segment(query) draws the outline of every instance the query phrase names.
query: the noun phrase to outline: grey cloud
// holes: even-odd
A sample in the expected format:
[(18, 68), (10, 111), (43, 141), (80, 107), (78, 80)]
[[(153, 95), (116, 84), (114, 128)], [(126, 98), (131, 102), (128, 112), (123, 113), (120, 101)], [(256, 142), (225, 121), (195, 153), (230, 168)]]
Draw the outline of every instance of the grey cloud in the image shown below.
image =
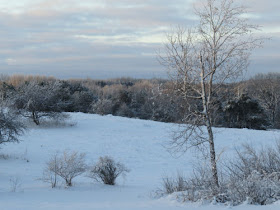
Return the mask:
[[(192, 8), (193, 1), (183, 0), (94, 0), (83, 0), (81, 5), (79, 0), (42, 0), (35, 4), (31, 3), (22, 8), (20, 13), (15, 14), (9, 11), (0, 11), (0, 55), (1, 73), (47, 74), (66, 78), (73, 77), (105, 77), (126, 76), (145, 77), (162, 76), (166, 75), (162, 67), (158, 64), (154, 55), (156, 50), (161, 47), (158, 40), (153, 41), (154, 37), (163, 35), (168, 28), (173, 25), (183, 25), (188, 26), (194, 23)], [(260, 71), (265, 68), (277, 71), (277, 62), (280, 58), (278, 52), (280, 45), (279, 34), (275, 33), (271, 42), (254, 55), (250, 72)], [(260, 0), (247, 0), (252, 7), (252, 11), (260, 17), (253, 20), (254, 22), (265, 26), (264, 29), (277, 27), (280, 21), (277, 10), (280, 3), (273, 0), (268, 0), (264, 3)]]
[(243, 2), (241, 2), (249, 8), (249, 10), (253, 12), (254, 13), (260, 14), (264, 14), (279, 13), (280, 1), (276, 0), (247, 0)]
[(71, 61), (66, 63), (51, 63), (43, 65), (39, 64), (35, 65), (23, 66), (8, 66), (4, 67), (2, 73), (9, 74), (13, 71), (12, 73), (31, 74), (38, 74), (52, 76), (57, 76), (61, 78), (87, 78), (87, 77), (99, 79), (102, 78), (123, 77), (144, 78), (165, 77), (165, 71), (159, 66), (154, 58), (141, 56), (142, 57), (114, 58), (109, 56), (107, 57), (83, 59), (82, 58), (82, 62), (75, 62)]
[(279, 53), (280, 45), (280, 38), (279, 34), (274, 35), (276, 36), (272, 36), (270, 40), (266, 40), (263, 47), (264, 48), (256, 49), (252, 55), (251, 64), (249, 67), (248, 76), (252, 76), (259, 73), (277, 72), (280, 73), (279, 63), (280, 57), (280, 51)]

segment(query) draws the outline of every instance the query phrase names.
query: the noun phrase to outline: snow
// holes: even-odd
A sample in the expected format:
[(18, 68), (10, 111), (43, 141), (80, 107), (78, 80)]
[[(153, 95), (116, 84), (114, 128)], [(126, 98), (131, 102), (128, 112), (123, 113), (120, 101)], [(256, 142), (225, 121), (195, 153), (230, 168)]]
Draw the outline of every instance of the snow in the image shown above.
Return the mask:
[[(23, 141), (18, 144), (11, 144), (1, 145), (0, 157), (0, 210), (12, 210), (65, 209), (70, 210), (83, 209), (112, 209), (116, 210), (147, 209), (159, 210), (194, 209), (200, 210), (223, 209), (231, 208), (235, 210), (273, 210), (280, 209), (280, 202), (267, 206), (251, 206), (246, 204), (235, 207), (229, 207), (222, 205), (191, 203), (179, 203), (172, 195), (159, 198), (154, 198), (154, 192), (160, 187), (162, 177), (166, 175), (174, 175), (179, 171), (187, 174), (191, 172), (196, 157), (194, 152), (189, 152), (179, 157), (175, 157), (168, 153), (165, 147), (167, 142), (171, 137), (171, 131), (176, 126), (172, 124), (110, 116), (103, 116), (79, 113), (71, 113), (71, 120), (74, 126), (44, 126), (40, 127), (32, 126), (25, 135), (21, 137)], [(56, 152), (63, 152), (64, 150), (75, 151), (86, 153), (87, 164), (95, 163), (100, 156), (108, 155), (123, 163), (131, 170), (125, 178), (118, 178), (116, 186), (108, 186), (95, 182), (84, 175), (78, 177), (73, 180), (74, 186), (66, 189), (62, 183), (60, 188), (52, 189), (49, 184), (39, 180), (42, 176), (46, 161)], [(225, 151), (222, 157), (230, 157), (235, 148), (247, 142), (258, 146), (272, 144), (280, 137), (280, 130), (260, 131), (244, 129), (235, 129), (215, 128), (217, 151)], [(11, 192), (12, 186), (18, 184), (15, 192)]]

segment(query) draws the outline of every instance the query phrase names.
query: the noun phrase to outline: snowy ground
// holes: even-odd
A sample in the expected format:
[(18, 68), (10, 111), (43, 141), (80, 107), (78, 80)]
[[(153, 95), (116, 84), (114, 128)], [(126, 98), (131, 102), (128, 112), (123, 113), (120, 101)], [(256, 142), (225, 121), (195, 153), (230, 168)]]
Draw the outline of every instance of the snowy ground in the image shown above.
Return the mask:
[[(164, 197), (159, 199), (153, 197), (153, 193), (160, 185), (162, 176), (173, 175), (178, 171), (189, 174), (195, 160), (193, 151), (178, 158), (172, 157), (166, 150), (164, 146), (170, 137), (170, 131), (175, 128), (171, 124), (109, 116), (102, 116), (77, 113), (71, 115), (71, 121), (76, 122), (74, 126), (59, 127), (33, 127), (23, 136), (21, 144), (12, 144), (2, 145), (0, 152), (0, 210), (23, 210), (56, 209), (62, 210), (91, 209), (111, 209), (117, 210), (146, 209), (160, 210), (169, 209), (195, 209), (199, 210), (214, 209), (225, 209), (232, 208), (236, 210), (259, 210), (280, 210), (280, 202), (267, 206), (255, 206), (243, 205), (236, 207), (227, 207), (222, 205), (179, 203), (171, 196)], [(65, 150), (85, 152), (87, 163), (93, 163), (101, 156), (108, 155), (125, 164), (132, 171), (124, 178), (117, 179), (117, 186), (107, 186), (94, 182), (85, 176), (81, 176), (74, 179), (74, 186), (67, 189), (62, 186), (53, 190), (47, 183), (40, 181), (45, 164), (51, 155), (59, 151), (63, 152)], [(280, 131), (259, 131), (243, 129), (215, 129), (217, 151), (225, 150), (224, 156), (230, 156), (234, 149), (244, 142), (249, 142), (254, 145), (262, 145), (271, 144), (280, 138)], [(17, 192), (11, 192), (14, 181), (18, 180)]]

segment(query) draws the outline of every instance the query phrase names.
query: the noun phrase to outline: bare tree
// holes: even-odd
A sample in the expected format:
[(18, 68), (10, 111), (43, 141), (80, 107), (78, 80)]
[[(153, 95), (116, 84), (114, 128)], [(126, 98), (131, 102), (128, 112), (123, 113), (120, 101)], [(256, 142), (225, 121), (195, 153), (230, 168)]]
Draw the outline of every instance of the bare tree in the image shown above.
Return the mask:
[[(199, 23), (197, 27), (186, 30), (180, 27), (172, 33), (167, 36), (167, 42), (164, 53), (160, 53), (159, 59), (161, 64), (167, 68), (170, 76), (176, 85), (178, 92), (184, 96), (190, 103), (186, 104), (189, 109), (189, 114), (185, 117), (188, 123), (183, 131), (178, 133), (173, 139), (171, 143), (172, 148), (176, 151), (181, 150), (185, 151), (190, 147), (208, 144), (212, 176), (213, 194), (218, 193), (219, 185), (214, 137), (212, 128), (213, 122), (213, 117), (216, 107), (216, 100), (219, 95), (219, 88), (227, 82), (240, 76), (247, 68), (251, 51), (262, 44), (263, 39), (254, 37), (252, 33), (260, 27), (249, 24), (244, 14), (246, 14), (246, 8), (236, 5), (233, 0), (206, 0), (201, 2), (201, 6), (194, 11), (199, 19)], [(206, 126), (206, 132), (202, 126)]]

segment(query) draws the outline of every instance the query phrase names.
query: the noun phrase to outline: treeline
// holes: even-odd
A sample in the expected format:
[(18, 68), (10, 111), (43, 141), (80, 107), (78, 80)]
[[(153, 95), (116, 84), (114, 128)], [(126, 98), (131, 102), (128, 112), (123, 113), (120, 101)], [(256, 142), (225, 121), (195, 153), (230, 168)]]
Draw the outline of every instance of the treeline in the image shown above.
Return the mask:
[[(179, 84), (175, 81), (156, 79), (139, 79), (125, 78), (106, 80), (80, 79), (60, 80), (52, 77), (15, 75), (13, 76), (1, 76), (0, 85), (0, 97), (3, 104), (17, 110), (19, 114), (32, 119), (38, 126), (40, 123), (40, 119), (44, 117), (51, 117), (55, 118), (60, 117), (62, 112), (77, 112), (92, 113), (104, 115), (110, 114), (118, 116), (153, 120), (165, 122), (186, 123), (192, 123), (194, 119), (190, 114), (193, 108), (199, 106), (195, 99), (191, 99), (187, 97), (187, 91), (182, 95), (182, 91), (178, 91)], [(223, 127), (263, 129), (270, 128), (280, 128), (280, 74), (261, 74), (249, 80), (237, 83), (233, 83), (224, 85), (215, 91), (215, 99), (212, 105), (216, 109), (213, 125)]]

